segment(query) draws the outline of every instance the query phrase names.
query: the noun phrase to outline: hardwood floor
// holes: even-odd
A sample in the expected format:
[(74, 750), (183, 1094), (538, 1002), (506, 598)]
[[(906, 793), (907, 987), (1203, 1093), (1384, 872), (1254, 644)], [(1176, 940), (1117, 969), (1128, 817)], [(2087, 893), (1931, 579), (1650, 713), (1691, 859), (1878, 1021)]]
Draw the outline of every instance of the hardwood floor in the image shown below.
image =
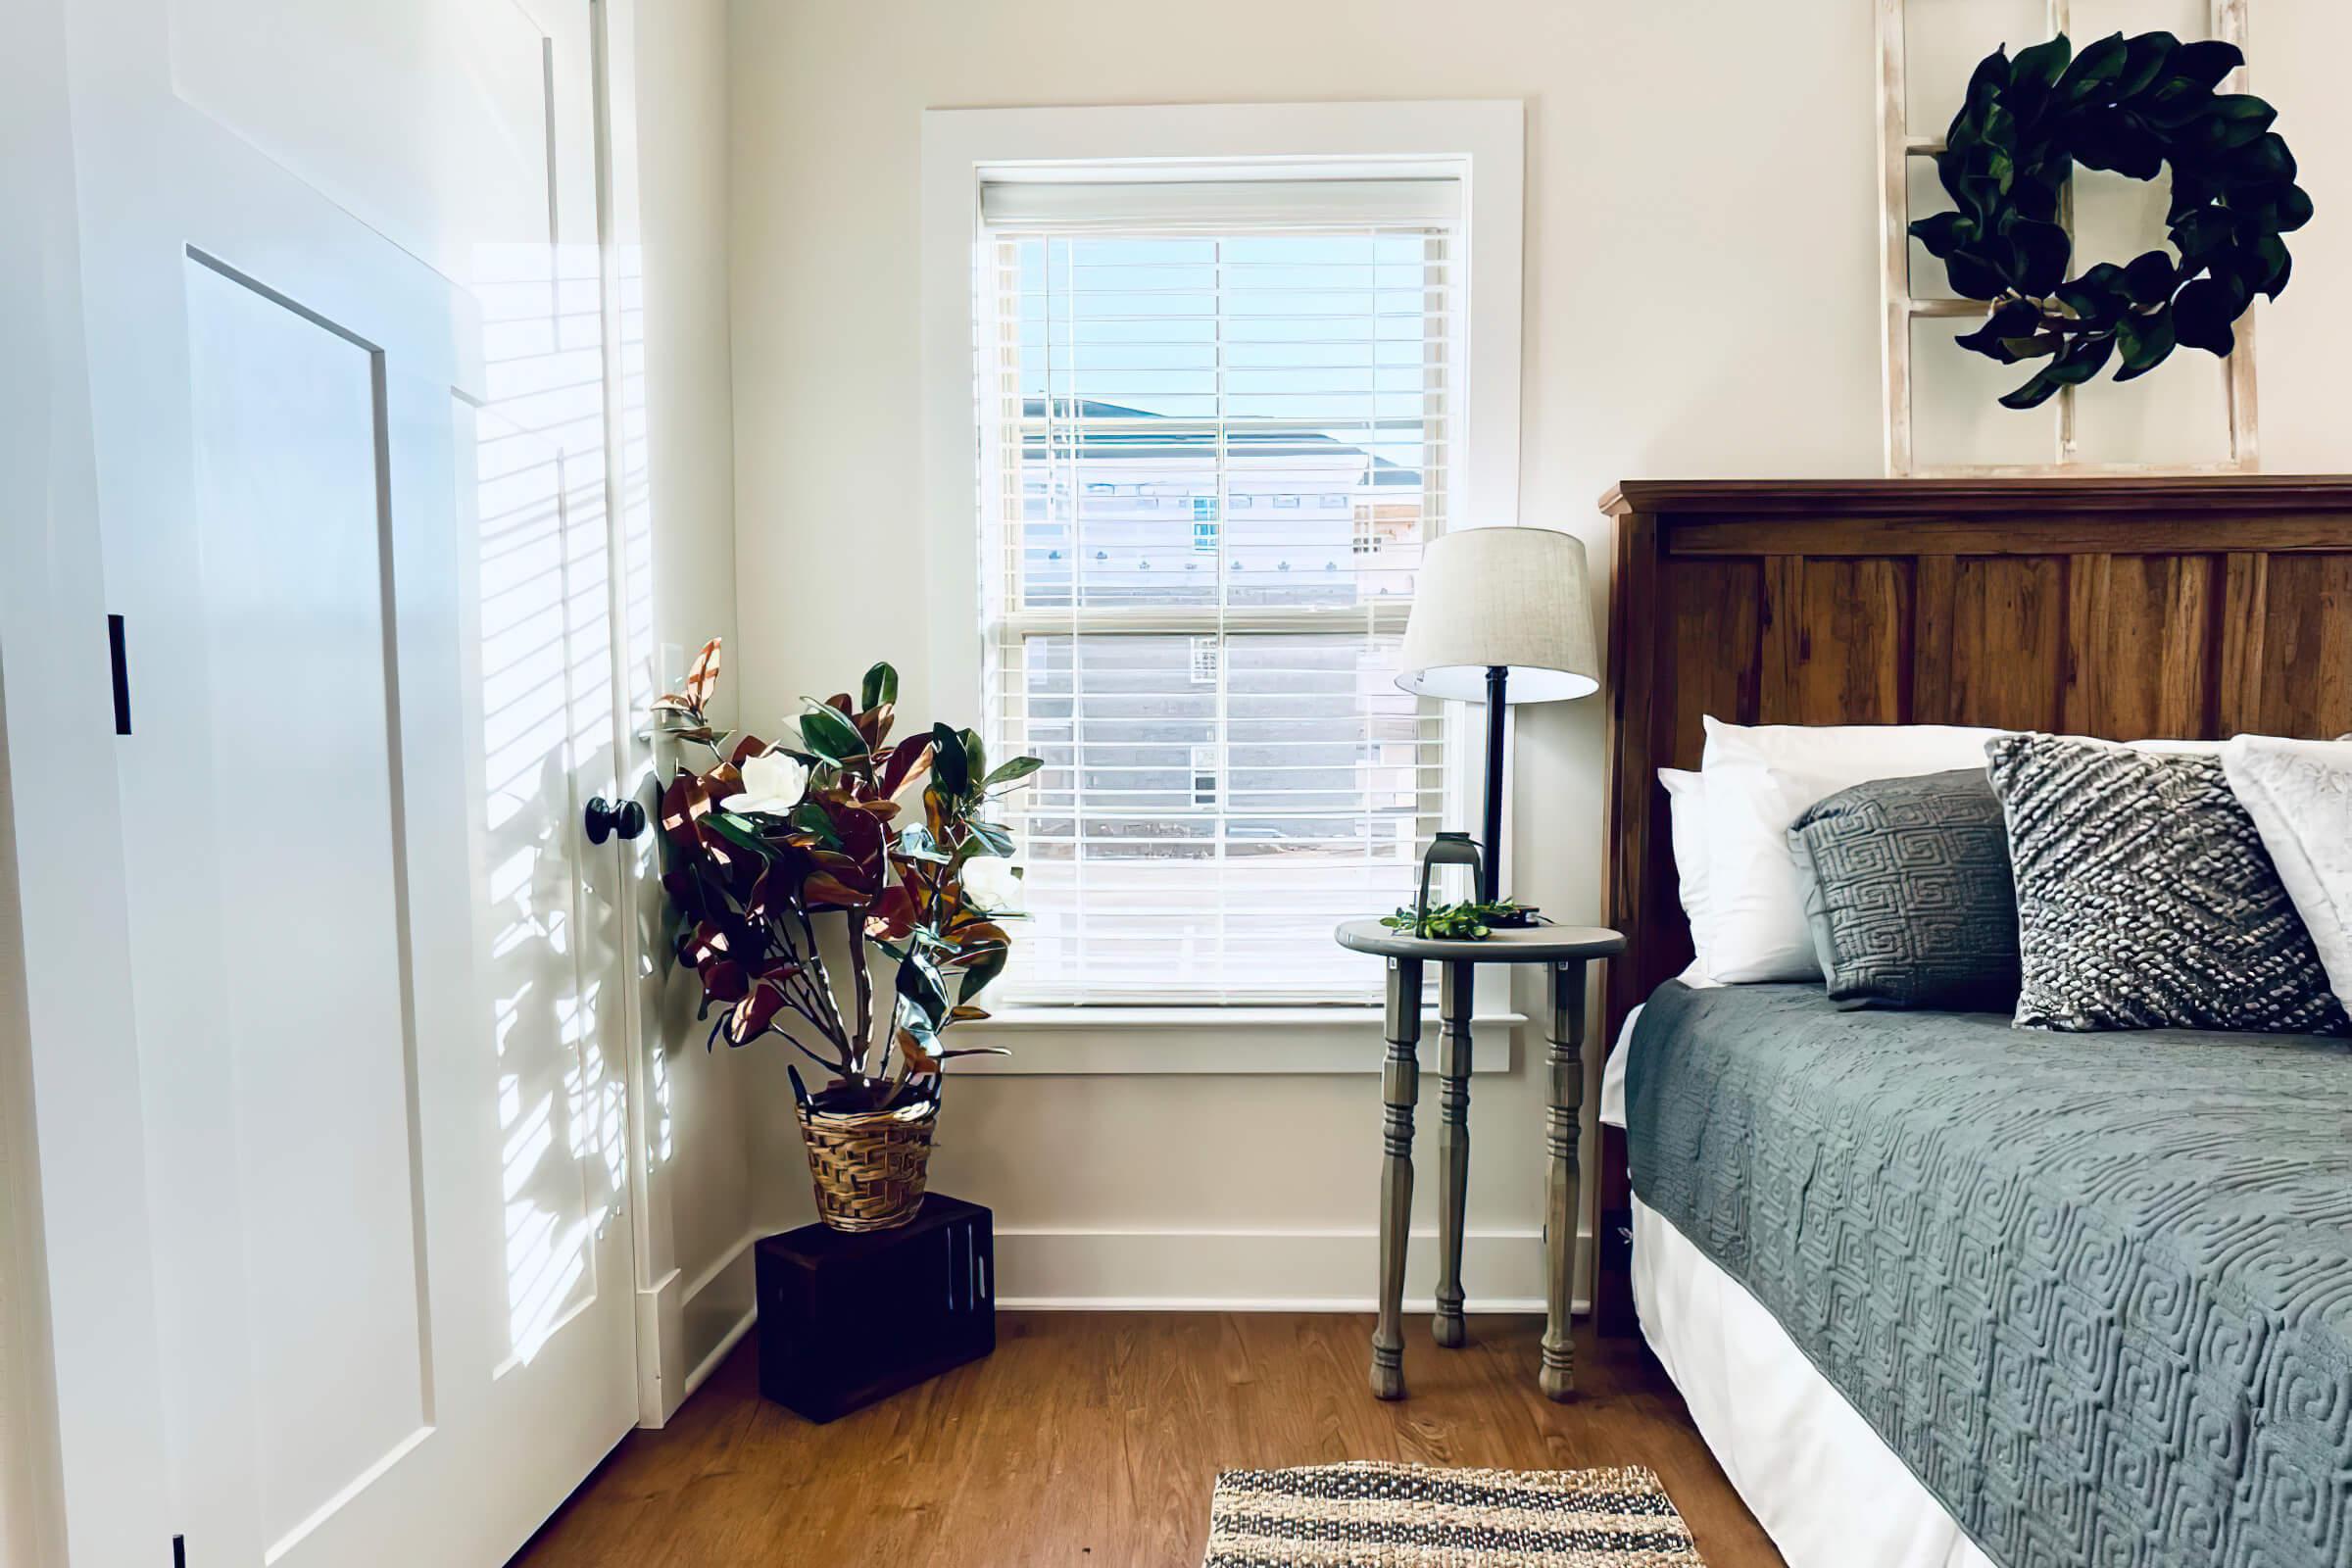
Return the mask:
[(1430, 1343), (1426, 1318), (1412, 1319), (1405, 1358), (1408, 1398), (1382, 1404), (1366, 1391), (1368, 1315), (1004, 1313), (995, 1355), (824, 1427), (759, 1398), (753, 1342), (746, 1342), (662, 1432), (633, 1432), (514, 1561), (514, 1568), (727, 1568), (737, 1565), (888, 1565), (892, 1568), (1196, 1568), (1204, 1547), (1210, 1494), (1217, 1470), (1388, 1458), (1447, 1466), (1550, 1468), (1641, 1463), (1654, 1470), (1690, 1525), (1709, 1568), (1781, 1568), (1781, 1560), (1701, 1445), (1672, 1386), (1635, 1339), (1596, 1340), (1578, 1324), (1576, 1399), (1554, 1406), (1536, 1392), (1540, 1317), (1472, 1317), (1470, 1347), (1446, 1352)]

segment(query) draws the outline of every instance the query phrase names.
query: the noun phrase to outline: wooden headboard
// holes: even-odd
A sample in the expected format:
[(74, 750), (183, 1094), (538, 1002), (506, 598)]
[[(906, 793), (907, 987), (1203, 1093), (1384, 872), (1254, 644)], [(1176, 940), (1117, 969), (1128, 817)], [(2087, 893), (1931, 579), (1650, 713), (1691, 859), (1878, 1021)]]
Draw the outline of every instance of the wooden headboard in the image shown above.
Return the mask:
[[(1629, 935), (1629, 954), (1607, 966), (1607, 1041), (1634, 1005), (1689, 962), (1692, 949), (1679, 900), (1658, 768), (1699, 765), (1703, 714), (1740, 723), (1961, 723), (2114, 737), (2223, 738), (2240, 732), (2325, 737), (2352, 731), (2352, 476), (1969, 480), (1623, 482), (1601, 502), (1617, 523), (1612, 592), (1608, 923)], [(1627, 1202), (1622, 1144), (1604, 1140), (1602, 1277), (1596, 1298), (1605, 1332), (1632, 1326), (1623, 1278), (1608, 1278), (1610, 1213)]]

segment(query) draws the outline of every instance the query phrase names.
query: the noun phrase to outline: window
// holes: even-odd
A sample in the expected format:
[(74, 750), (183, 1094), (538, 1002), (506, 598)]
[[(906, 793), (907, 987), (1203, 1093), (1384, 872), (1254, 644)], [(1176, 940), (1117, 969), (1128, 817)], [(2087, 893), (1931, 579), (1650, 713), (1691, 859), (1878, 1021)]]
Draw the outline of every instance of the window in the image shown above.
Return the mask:
[[(1011, 966), (990, 995), (997, 1004), (1377, 1003), (1381, 968), (1352, 962), (1330, 941), (1333, 924), (1409, 901), (1429, 835), (1465, 814), (1455, 712), (1396, 689), (1396, 662), (1423, 543), (1466, 513), (1502, 521), (1516, 514), (1518, 105), (936, 112), (926, 120), (926, 341), (944, 351), (951, 287), (960, 293), (975, 423), (928, 442), (942, 540), (932, 590), (935, 617), (976, 614), (990, 753), (1035, 752), (1047, 765), (1004, 808), (1022, 847), (1028, 913)], [(1492, 205), (1510, 221), (1474, 228), (1467, 176), (1472, 157), (1493, 158)], [(1186, 498), (1157, 511), (1089, 502), (1099, 487)], [(1470, 318), (1473, 241), (1490, 270), (1476, 275), (1498, 331)], [(952, 636), (936, 641), (941, 692), (966, 678)], [(976, 523), (979, 571), (951, 603)], [(956, 256), (945, 239), (977, 214), (976, 242)], [(1360, 517), (1381, 518), (1381, 548), (1362, 550)], [(1361, 155), (1320, 144), (1370, 129)], [(1458, 135), (1474, 152), (1433, 157)]]

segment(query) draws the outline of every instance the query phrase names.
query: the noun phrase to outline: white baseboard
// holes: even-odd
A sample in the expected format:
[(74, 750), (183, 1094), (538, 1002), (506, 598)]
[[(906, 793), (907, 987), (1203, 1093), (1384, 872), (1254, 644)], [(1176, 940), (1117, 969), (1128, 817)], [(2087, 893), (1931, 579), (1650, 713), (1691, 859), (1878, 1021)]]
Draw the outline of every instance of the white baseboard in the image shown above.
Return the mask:
[[(995, 1239), (999, 1308), (1065, 1310), (1368, 1311), (1374, 1308), (1379, 1240), (1373, 1230), (1252, 1231), (1154, 1230), (1098, 1231), (1016, 1227), (998, 1229)], [(1473, 1231), (1464, 1237), (1463, 1274), (1469, 1312), (1542, 1312), (1544, 1308), (1544, 1246), (1541, 1231)], [(1434, 1307), (1437, 1245), (1434, 1231), (1414, 1231), (1408, 1251), (1404, 1309), (1426, 1313)], [(1592, 1238), (1580, 1240), (1580, 1276), (1591, 1267)]]
[(687, 1368), (672, 1399), (665, 1400), (664, 1421), (718, 1367), (752, 1328), (757, 1320), (754, 1246), (767, 1232), (758, 1228), (747, 1232), (692, 1280), (678, 1286), (681, 1342), (680, 1364)]
[[(1282, 1231), (1005, 1229), (996, 1232), (998, 1306), (1004, 1310), (1373, 1312), (1379, 1238), (1371, 1229)], [(750, 1231), (689, 1282), (673, 1274), (660, 1294), (676, 1296), (685, 1371), (661, 1412), (664, 1422), (737, 1347), (757, 1321), (753, 1249), (764, 1231)], [(1469, 1313), (1544, 1311), (1544, 1248), (1540, 1230), (1471, 1231), (1464, 1239), (1463, 1270)], [(1424, 1315), (1434, 1309), (1437, 1239), (1434, 1230), (1415, 1230), (1408, 1250), (1404, 1310)], [(1590, 1236), (1579, 1239), (1579, 1277), (1588, 1277), (1594, 1244)], [(1584, 1313), (1590, 1302), (1578, 1297), (1573, 1310)]]

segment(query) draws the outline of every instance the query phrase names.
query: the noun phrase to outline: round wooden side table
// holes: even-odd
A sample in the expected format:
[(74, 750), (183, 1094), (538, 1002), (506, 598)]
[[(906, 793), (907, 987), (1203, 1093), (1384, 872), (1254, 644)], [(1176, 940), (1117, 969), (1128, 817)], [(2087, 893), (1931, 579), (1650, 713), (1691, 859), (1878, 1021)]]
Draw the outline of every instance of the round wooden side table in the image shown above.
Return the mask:
[(1569, 1298), (1576, 1252), (1579, 1173), (1577, 1144), (1583, 1094), (1587, 963), (1624, 952), (1624, 935), (1606, 928), (1548, 925), (1494, 931), (1484, 941), (1420, 938), (1367, 919), (1342, 923), (1335, 936), (1343, 948), (1386, 958), (1386, 1055), (1383, 1078), (1385, 1154), (1380, 1204), (1378, 1319), (1372, 1337), (1371, 1389), (1383, 1400), (1403, 1396), (1401, 1301), (1414, 1176), (1412, 1156), (1425, 963), (1441, 964), (1440, 1253), (1433, 1335), (1440, 1347), (1456, 1348), (1467, 1342), (1460, 1272), (1469, 1148), (1467, 1116), (1472, 1059), (1471, 1021), (1474, 966), (1481, 964), (1544, 964), (1546, 974), (1549, 1085), (1546, 1117), (1548, 1179), (1545, 1231), (1547, 1322), (1542, 1344), (1541, 1392), (1555, 1401), (1569, 1397), (1573, 1374)]

